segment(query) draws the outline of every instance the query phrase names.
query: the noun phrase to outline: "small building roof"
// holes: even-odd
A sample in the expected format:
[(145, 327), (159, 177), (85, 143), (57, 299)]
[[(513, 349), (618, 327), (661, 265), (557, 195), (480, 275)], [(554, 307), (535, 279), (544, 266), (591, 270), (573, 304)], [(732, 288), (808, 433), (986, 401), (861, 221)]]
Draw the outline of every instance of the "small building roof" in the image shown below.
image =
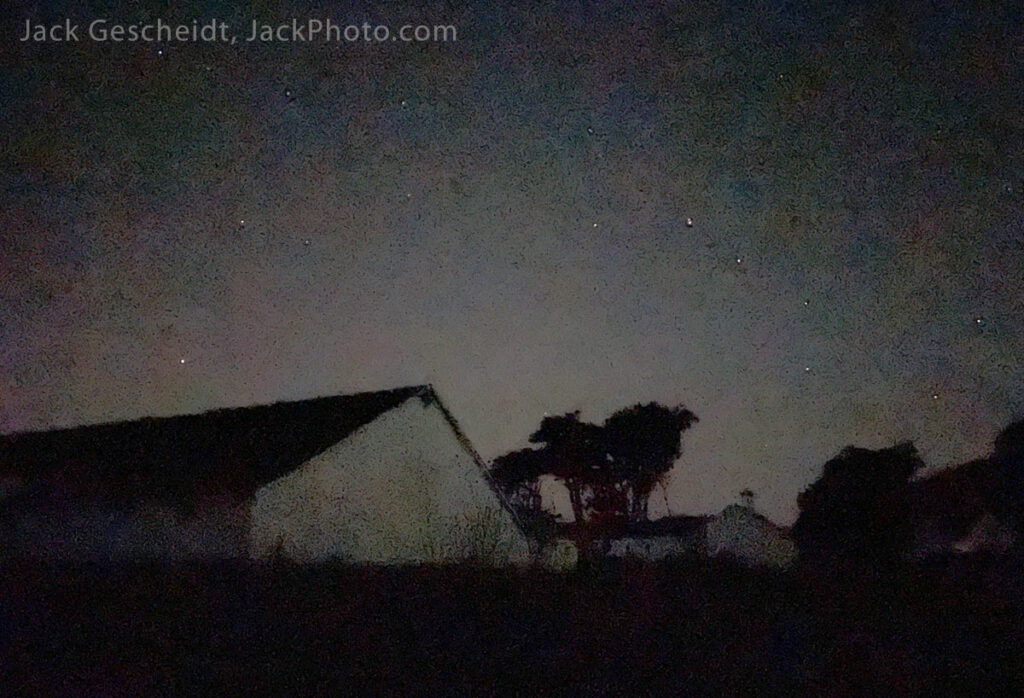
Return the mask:
[(604, 521), (599, 525), (579, 524), (575, 522), (560, 523), (557, 527), (557, 535), (567, 537), (573, 537), (585, 530), (598, 537), (606, 539), (623, 538), (649, 538), (663, 536), (690, 536), (698, 532), (708, 521), (710, 517), (681, 515), (664, 517), (659, 519), (644, 521)]
[(712, 519), (737, 521), (742, 520), (759, 523), (768, 528), (779, 530), (786, 530), (748, 505), (738, 504), (730, 504), (723, 509), (720, 513), (712, 517)]

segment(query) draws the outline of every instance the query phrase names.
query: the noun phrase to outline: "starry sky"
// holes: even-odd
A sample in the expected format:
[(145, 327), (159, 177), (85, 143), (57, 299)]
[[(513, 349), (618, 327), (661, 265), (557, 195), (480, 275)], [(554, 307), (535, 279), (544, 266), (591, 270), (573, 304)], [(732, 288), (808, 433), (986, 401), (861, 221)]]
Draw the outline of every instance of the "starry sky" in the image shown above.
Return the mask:
[[(233, 8), (217, 3), (23, 3), (5, 15), (0, 50), (0, 429), (8, 432), (194, 411), (432, 382), (486, 459), (522, 446), (543, 415), (577, 410), (594, 422), (639, 400), (687, 405), (701, 420), (684, 435), (684, 453), (651, 512), (708, 513), (734, 501), (745, 486), (757, 492), (757, 508), (784, 524), (796, 517), (796, 496), (847, 443), (876, 448), (912, 438), (931, 468), (986, 454), (997, 430), (1024, 411), (1024, 26), (1014, 2), (975, 15), (960, 3), (839, 3), (818, 11), (796, 3), (695, 2), (563, 2), (512, 10), (499, 3), (294, 5)], [(223, 20), (235, 27), (240, 43), (20, 43), (26, 20), (56, 24), (66, 17), (83, 24), (100, 16), (119, 22)], [(339, 24), (447, 24), (458, 28), (454, 43), (244, 43), (252, 20), (276, 23), (291, 17), (332, 19)]]

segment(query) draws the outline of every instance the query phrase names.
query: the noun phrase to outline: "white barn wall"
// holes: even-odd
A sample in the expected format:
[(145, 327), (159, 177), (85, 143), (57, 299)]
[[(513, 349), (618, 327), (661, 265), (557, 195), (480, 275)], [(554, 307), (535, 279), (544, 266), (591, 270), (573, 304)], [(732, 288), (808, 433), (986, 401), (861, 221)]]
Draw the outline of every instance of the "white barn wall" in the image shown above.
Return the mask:
[(498, 562), (526, 563), (529, 556), (528, 543), (490, 487), (475, 461), (460, 443), (438, 405), (414, 397), (387, 412), (293, 472), (257, 490), (252, 508), (249, 552), (256, 558), (280, 554), (300, 562), (337, 558), (358, 563), (395, 564), (451, 561), (479, 554)]

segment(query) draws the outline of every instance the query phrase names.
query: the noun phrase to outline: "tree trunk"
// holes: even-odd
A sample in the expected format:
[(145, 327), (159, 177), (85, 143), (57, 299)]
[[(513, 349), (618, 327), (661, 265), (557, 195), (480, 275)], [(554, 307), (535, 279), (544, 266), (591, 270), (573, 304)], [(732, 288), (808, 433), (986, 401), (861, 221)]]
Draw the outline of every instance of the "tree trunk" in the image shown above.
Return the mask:
[(643, 520), (642, 513), (642, 502), (640, 486), (636, 482), (632, 482), (630, 489), (630, 518), (635, 521)]
[(575, 520), (578, 525), (583, 524), (584, 520), (581, 484), (572, 479), (567, 479), (566, 484), (570, 497), (570, 501), (573, 511)]

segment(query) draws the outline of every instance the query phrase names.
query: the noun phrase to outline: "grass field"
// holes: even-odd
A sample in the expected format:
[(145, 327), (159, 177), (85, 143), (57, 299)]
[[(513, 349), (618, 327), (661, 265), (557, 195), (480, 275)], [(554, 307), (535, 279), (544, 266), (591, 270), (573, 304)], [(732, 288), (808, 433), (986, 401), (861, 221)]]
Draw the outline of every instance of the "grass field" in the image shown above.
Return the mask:
[(138, 565), (127, 568), (9, 565), (0, 570), (0, 680), (3, 695), (57, 695), (316, 694), (737, 695), (1022, 695), (1024, 644), (1024, 586), (1017, 561), (974, 558), (884, 572), (792, 570), (785, 572), (752, 571), (726, 563), (696, 560), (668, 565), (613, 565), (562, 575), (533, 570), (497, 571), (469, 567), (388, 569), (267, 567), (244, 565)]

